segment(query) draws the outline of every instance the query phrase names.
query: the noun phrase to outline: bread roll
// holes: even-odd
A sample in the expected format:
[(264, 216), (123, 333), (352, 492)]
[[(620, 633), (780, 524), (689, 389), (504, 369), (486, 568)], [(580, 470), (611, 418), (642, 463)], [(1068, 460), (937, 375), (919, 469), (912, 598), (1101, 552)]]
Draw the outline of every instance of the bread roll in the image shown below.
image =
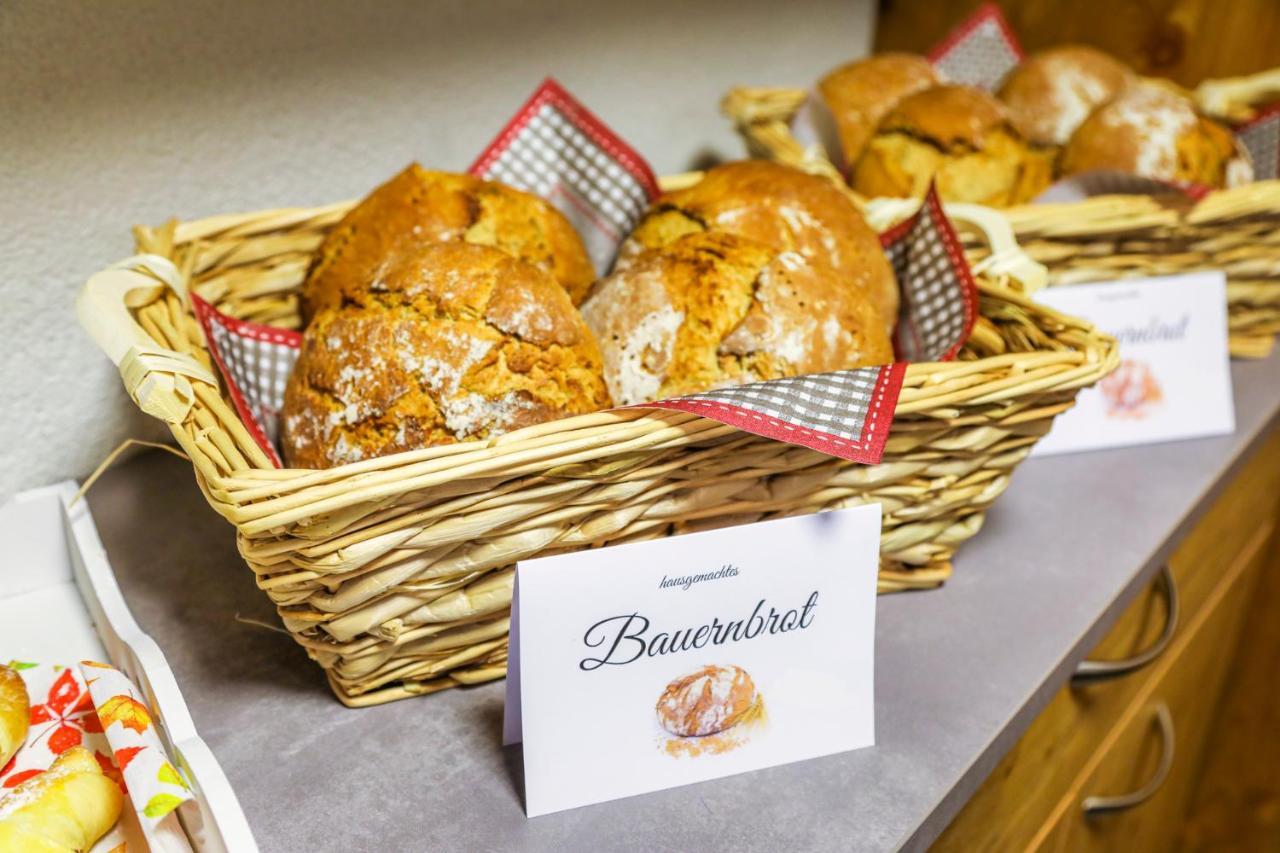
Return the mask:
[(563, 289), (544, 271), (491, 247), (456, 242), (429, 244), (391, 256), (368, 292), (351, 291), (344, 306), (324, 309), (307, 328), (300, 355), (285, 390), (282, 446), (289, 466), (321, 468), (422, 447), (492, 436), (527, 425), (609, 406), (597, 344)]
[(10, 667), (0, 664), (0, 768), (3, 768), (24, 744), (29, 726), (29, 697), (22, 677)]
[(757, 689), (749, 674), (737, 665), (720, 666), (712, 665), (672, 681), (665, 689), (656, 706), (659, 724), (671, 734), (682, 737), (701, 737), (719, 733), (735, 725), (756, 708), (759, 698)]
[(622, 270), (643, 251), (667, 246), (684, 235), (712, 230), (741, 236), (781, 250), (794, 252), (840, 274), (852, 288), (876, 307), (890, 333), (897, 319), (899, 295), (895, 277), (876, 233), (865, 221), (851, 200), (828, 180), (791, 167), (763, 161), (740, 161), (712, 167), (694, 186), (666, 194), (658, 199), (622, 246), (615, 270)]
[(1198, 115), (1190, 102), (1164, 87), (1140, 82), (1092, 114), (1077, 130), (1063, 150), (1060, 169), (1065, 176), (1096, 170), (1115, 170), (1163, 181), (1191, 183), (1217, 188), (1236, 186), (1252, 179), (1252, 170), (1247, 158), (1228, 129), (1212, 120)]
[(997, 94), (1005, 105), (1016, 128), (1033, 144), (1058, 147), (1063, 146), (1094, 109), (1111, 100), (1135, 81), (1135, 75), (1124, 64), (1093, 48), (1080, 45), (1065, 45), (1033, 54), (1006, 76)]
[(648, 252), (598, 284), (582, 308), (584, 317), (599, 340), (604, 359), (604, 375), (616, 404), (633, 404), (749, 382), (891, 362), (894, 354), (879, 314), (842, 275), (794, 251), (783, 251), (747, 238), (709, 231), (685, 235), (662, 249)]
[(991, 96), (970, 86), (946, 85), (925, 90), (905, 98), (885, 117), (854, 168), (851, 186), (866, 196), (919, 197), (925, 193), (934, 179), (943, 200), (1003, 207), (1028, 201), (1048, 186), (1052, 178), (1052, 153), (1032, 149), (1009, 121), (1003, 107)]
[(376, 282), (384, 265), (399, 251), (412, 251), (422, 244), (443, 241), (459, 241), (496, 247), (547, 272), (562, 285), (577, 305), (595, 279), (595, 270), (577, 233), (563, 215), (545, 200), (507, 186), (468, 175), (428, 171), (415, 163), (375, 190), (352, 209), (325, 238), (302, 287), (303, 315), (309, 319), (321, 310), (342, 304), (343, 298)]
[(118, 785), (104, 774), (93, 755), (82, 747), (74, 747), (61, 754), (48, 770), (22, 783), (0, 800), (0, 851), (21, 851), (25, 853), (68, 853), (86, 851), (115, 824), (121, 813), (123, 796)]
[(830, 72), (819, 81), (818, 90), (836, 125), (845, 164), (855, 163), (882, 119), (902, 98), (938, 84), (940, 80), (932, 65), (923, 56), (901, 53), (884, 53), (845, 64)]

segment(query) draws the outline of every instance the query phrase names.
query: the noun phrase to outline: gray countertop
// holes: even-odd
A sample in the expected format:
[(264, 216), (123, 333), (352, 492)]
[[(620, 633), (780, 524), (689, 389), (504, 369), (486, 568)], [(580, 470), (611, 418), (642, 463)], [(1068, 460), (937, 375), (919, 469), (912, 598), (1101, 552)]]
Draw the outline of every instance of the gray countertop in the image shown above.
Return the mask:
[(881, 597), (878, 604), (876, 688), (877, 747), (529, 820), (522, 809), (519, 752), (499, 747), (503, 693), (501, 682), (363, 710), (347, 710), (331, 696), (319, 669), (288, 636), (252, 623), (277, 624), (273, 609), (237, 556), (232, 529), (204, 504), (188, 465), (163, 453), (147, 453), (110, 471), (90, 493), (90, 504), (123, 591), (138, 621), (163, 647), (201, 732), (227, 772), (263, 850), (585, 849), (712, 850), (923, 848), (937, 836), (1160, 563), (1280, 413), (1279, 352), (1266, 361), (1233, 363), (1238, 431), (1229, 437), (1028, 461), (1019, 469), (979, 535), (961, 550), (952, 580), (941, 590)]

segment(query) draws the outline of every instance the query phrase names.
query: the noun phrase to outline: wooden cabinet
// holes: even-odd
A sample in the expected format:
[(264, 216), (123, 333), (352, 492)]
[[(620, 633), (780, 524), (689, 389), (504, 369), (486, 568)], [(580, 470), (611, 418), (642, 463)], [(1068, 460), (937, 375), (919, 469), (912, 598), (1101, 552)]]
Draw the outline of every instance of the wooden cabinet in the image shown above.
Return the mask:
[[(1280, 429), (1253, 454), (1172, 554), (1166, 572), (1133, 600), (1089, 658), (1095, 660), (1147, 659), (1122, 676), (1062, 688), (936, 843), (935, 850), (1173, 850), (1184, 825), (1242, 625), (1251, 602), (1250, 591), (1260, 575), (1280, 573), (1271, 557), (1280, 488)], [(1172, 750), (1167, 775), (1145, 801), (1123, 810), (1087, 817), (1084, 800), (1138, 791), (1158, 775), (1167, 750)], [(1161, 731), (1161, 718), (1166, 719), (1173, 732)]]

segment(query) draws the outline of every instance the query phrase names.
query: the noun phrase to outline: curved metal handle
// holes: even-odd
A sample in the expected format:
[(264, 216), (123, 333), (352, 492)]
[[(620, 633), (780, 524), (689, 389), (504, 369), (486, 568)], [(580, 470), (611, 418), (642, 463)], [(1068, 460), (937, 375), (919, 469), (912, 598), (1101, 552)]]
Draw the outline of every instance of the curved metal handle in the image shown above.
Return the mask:
[(1074, 687), (1125, 676), (1142, 669), (1161, 655), (1172, 641), (1179, 618), (1179, 602), (1176, 581), (1167, 562), (1162, 568), (1160, 576), (1166, 599), (1166, 623), (1159, 638), (1147, 649), (1129, 658), (1113, 661), (1101, 661), (1085, 660), (1078, 665), (1071, 682)]
[(1172, 768), (1175, 752), (1175, 733), (1172, 718), (1167, 704), (1162, 702), (1156, 707), (1154, 718), (1161, 736), (1162, 749), (1160, 762), (1153, 777), (1141, 788), (1128, 794), (1113, 796), (1088, 796), (1082, 802), (1083, 811), (1086, 817), (1095, 817), (1132, 808), (1148, 800), (1156, 794), (1166, 780)]

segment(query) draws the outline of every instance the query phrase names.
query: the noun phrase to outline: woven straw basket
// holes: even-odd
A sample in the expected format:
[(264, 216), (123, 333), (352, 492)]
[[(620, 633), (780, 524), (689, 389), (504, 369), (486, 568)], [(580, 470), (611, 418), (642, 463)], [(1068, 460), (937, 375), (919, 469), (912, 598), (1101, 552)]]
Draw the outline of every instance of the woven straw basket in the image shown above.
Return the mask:
[[(1050, 270), (1050, 284), (1067, 284), (1135, 276), (1163, 275), (1196, 270), (1223, 269), (1228, 279), (1230, 350), (1238, 357), (1263, 357), (1270, 351), (1275, 334), (1280, 333), (1280, 181), (1269, 180), (1208, 194), (1197, 203), (1139, 195), (1107, 195), (1067, 204), (1026, 205), (1001, 211), (1013, 227), (1023, 250)], [(792, 135), (791, 121), (809, 96), (805, 90), (788, 88), (735, 88), (721, 102), (725, 113), (733, 120), (753, 156), (775, 160), (826, 176), (845, 187), (841, 174), (819, 146), (805, 146)], [(1279, 69), (1246, 78), (1205, 82), (1195, 93), (1203, 111), (1236, 121), (1252, 117), (1250, 104), (1272, 98), (1280, 91)], [(971, 246), (975, 257), (982, 257), (982, 246)]]
[(934, 586), (946, 579), (955, 547), (978, 531), (984, 511), (1005, 488), (1012, 470), (1078, 393), (1115, 367), (1116, 342), (1080, 321), (1037, 306), (990, 274), (978, 276), (981, 316), (960, 360), (908, 366), (882, 464), (865, 466), (756, 436), (685, 412), (637, 409), (590, 414), (523, 429), (492, 440), (429, 448), (323, 470), (276, 469), (251, 437), (215, 377), (199, 326), (181, 295), (189, 288), (231, 316), (293, 329), (299, 324), (295, 291), (322, 236), (348, 210), (348, 203), (321, 208), (274, 210), (134, 230), (139, 251), (173, 260), (179, 280), (161, 284), (156, 262), (139, 261), (105, 270), (88, 281), (77, 306), (81, 322), (119, 367), (130, 394), (144, 410), (165, 420), (194, 465), (197, 480), (212, 507), (236, 527), (241, 553), (293, 636), (324, 669), (340, 701), (357, 707), (503, 676), (514, 562), (535, 556), (875, 501), (883, 506), (881, 591)]

